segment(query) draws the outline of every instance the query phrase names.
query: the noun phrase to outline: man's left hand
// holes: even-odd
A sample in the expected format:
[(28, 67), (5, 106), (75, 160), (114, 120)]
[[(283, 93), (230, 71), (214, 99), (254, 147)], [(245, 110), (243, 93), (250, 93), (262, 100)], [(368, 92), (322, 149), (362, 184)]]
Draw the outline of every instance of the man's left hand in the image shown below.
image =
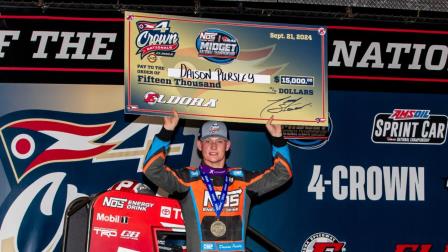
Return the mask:
[(282, 136), (281, 125), (277, 124), (272, 124), (273, 120), (274, 120), (274, 116), (271, 116), (271, 117), (266, 124), (266, 127), (271, 136), (276, 137), (280, 137)]

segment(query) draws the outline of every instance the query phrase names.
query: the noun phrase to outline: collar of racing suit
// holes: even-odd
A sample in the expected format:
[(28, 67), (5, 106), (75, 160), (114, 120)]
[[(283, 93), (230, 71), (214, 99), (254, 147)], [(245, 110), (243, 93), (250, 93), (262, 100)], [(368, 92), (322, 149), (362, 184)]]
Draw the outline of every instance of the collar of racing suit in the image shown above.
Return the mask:
[(224, 177), (227, 173), (227, 165), (223, 165), (225, 166), (222, 168), (214, 168), (207, 165), (203, 163), (201, 163), (199, 167), (201, 173), (208, 174), (206, 175), (213, 176), (219, 176)]

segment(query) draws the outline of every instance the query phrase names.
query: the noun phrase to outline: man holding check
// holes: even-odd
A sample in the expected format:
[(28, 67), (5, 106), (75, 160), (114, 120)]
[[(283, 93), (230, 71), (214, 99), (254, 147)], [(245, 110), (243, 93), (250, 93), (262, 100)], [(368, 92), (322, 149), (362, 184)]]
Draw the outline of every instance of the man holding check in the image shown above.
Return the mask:
[(156, 135), (145, 159), (144, 174), (154, 183), (170, 193), (183, 193), (183, 197), (180, 202), (185, 223), (187, 236), (187, 248), (189, 252), (204, 251), (245, 251), (245, 241), (247, 222), (250, 207), (251, 197), (262, 195), (275, 189), (286, 183), (292, 176), (290, 154), (285, 140), (282, 136), (281, 125), (272, 125), (273, 117), (267, 122), (266, 127), (271, 137), (273, 148), (273, 164), (269, 168), (254, 172), (235, 167), (227, 167), (226, 162), (226, 152), (230, 149), (231, 145), (226, 125), (222, 122), (210, 121), (204, 123), (200, 130), (200, 134), (197, 144), (198, 149), (202, 155), (202, 161), (198, 167), (187, 167), (180, 169), (172, 169), (164, 164), (170, 140), (179, 121), (179, 116), (175, 110), (172, 117), (164, 117), (163, 129)]

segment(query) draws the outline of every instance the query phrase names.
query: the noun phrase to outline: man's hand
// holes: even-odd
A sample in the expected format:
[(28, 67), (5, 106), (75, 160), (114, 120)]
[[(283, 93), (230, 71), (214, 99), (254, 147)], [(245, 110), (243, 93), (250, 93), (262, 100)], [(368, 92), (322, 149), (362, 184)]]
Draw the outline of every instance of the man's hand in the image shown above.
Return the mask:
[(174, 109), (172, 110), (173, 114), (172, 116), (165, 116), (164, 118), (164, 122), (163, 127), (167, 130), (173, 131), (176, 127), (179, 121), (179, 116), (176, 110)]
[(271, 117), (266, 124), (267, 131), (269, 132), (271, 136), (276, 137), (280, 137), (282, 136), (281, 125), (273, 125), (272, 123), (274, 119), (274, 116), (271, 116)]

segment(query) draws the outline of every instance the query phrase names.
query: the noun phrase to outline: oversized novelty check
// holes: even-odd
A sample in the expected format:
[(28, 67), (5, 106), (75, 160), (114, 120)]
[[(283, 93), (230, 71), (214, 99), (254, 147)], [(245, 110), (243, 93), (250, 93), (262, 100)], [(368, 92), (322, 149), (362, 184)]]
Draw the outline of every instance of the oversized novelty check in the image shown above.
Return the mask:
[(183, 118), (254, 123), (265, 123), (272, 115), (276, 122), (285, 125), (311, 125), (328, 126), (326, 28), (319, 26), (291, 25), (196, 18), (132, 12), (125, 12), (125, 113), (162, 116), (169, 114), (174, 108)]

